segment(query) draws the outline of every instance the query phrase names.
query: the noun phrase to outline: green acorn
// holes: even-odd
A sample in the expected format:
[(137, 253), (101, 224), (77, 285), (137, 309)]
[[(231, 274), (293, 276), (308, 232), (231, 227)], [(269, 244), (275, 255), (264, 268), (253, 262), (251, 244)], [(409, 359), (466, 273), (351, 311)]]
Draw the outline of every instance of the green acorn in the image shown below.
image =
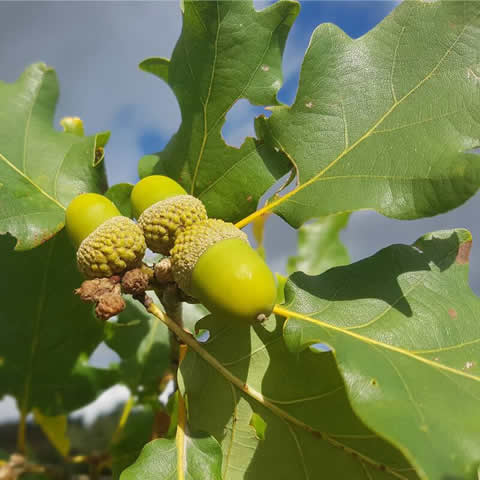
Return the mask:
[(173, 277), (181, 289), (204, 304), (211, 312), (227, 317), (250, 321), (265, 319), (272, 311), (276, 298), (275, 278), (259, 254), (249, 246), (247, 236), (232, 224), (220, 220), (210, 219), (195, 224), (178, 235), (171, 253)]
[(66, 228), (70, 237), (77, 248), (77, 264), (79, 269), (87, 278), (108, 277), (118, 274), (141, 265), (146, 248), (145, 240), (142, 231), (138, 225), (129, 218), (122, 216), (114, 204), (104, 196), (92, 193), (76, 196), (69, 205), (66, 212)]
[(134, 217), (138, 219), (145, 209), (157, 202), (176, 195), (186, 195), (187, 193), (176, 181), (168, 177), (160, 175), (151, 175), (140, 180), (134, 187), (131, 193), (131, 201)]
[(146, 177), (136, 184), (131, 195), (132, 206), (138, 217), (138, 222), (143, 231), (147, 245), (152, 251), (168, 255), (174, 244), (176, 236), (182, 231), (197, 222), (207, 219), (207, 214), (203, 203), (194, 197), (186, 194), (182, 187), (171, 179), (167, 177), (156, 175), (157, 176)]

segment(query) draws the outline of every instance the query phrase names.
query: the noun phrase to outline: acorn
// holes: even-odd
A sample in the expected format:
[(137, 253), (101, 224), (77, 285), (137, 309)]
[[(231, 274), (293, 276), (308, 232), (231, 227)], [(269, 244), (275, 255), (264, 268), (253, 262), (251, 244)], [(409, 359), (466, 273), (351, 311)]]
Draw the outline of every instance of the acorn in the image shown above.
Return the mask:
[(210, 312), (226, 317), (249, 321), (263, 320), (272, 312), (276, 298), (276, 286), (274, 276), (262, 258), (249, 244), (247, 236), (232, 224), (214, 219), (209, 219), (195, 224), (178, 234), (171, 253), (173, 278), (184, 292), (200, 301)]
[(152, 251), (168, 255), (174, 244), (176, 236), (182, 231), (197, 222), (207, 219), (206, 209), (201, 201), (190, 195), (186, 194), (185, 190), (177, 183), (168, 177), (155, 175), (143, 179), (134, 186), (131, 195), (131, 203), (139, 224), (143, 231), (147, 245)]
[(138, 219), (145, 210), (152, 205), (157, 202), (176, 195), (185, 195), (188, 193), (176, 181), (168, 177), (161, 175), (151, 175), (140, 180), (134, 187), (131, 193), (131, 201), (134, 217)]
[(87, 278), (106, 277), (122, 273), (132, 268), (140, 266), (146, 249), (146, 245), (142, 230), (134, 221), (121, 215), (118, 209), (111, 201), (102, 195), (91, 193), (87, 193), (76, 196), (69, 205), (66, 211), (66, 230), (77, 249), (77, 264), (79, 269)]

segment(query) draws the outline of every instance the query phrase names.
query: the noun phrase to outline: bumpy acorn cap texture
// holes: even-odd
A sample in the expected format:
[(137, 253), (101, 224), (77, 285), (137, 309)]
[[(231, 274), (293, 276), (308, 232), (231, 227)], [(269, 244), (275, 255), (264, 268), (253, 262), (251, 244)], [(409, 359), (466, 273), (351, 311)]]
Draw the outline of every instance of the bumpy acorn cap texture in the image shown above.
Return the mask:
[(194, 224), (207, 219), (206, 209), (201, 201), (190, 195), (177, 195), (160, 201), (152, 205), (143, 212), (138, 220), (140, 226), (143, 230), (147, 245), (152, 251), (168, 255), (174, 244), (176, 236), (181, 232)]
[(181, 289), (186, 293), (191, 294), (191, 276), (198, 260), (211, 246), (223, 240), (237, 238), (249, 244), (247, 235), (232, 224), (216, 219), (209, 219), (193, 225), (179, 234), (171, 251), (172, 267), (172, 271), (174, 279)]
[(104, 222), (84, 239), (77, 250), (77, 262), (79, 270), (88, 278), (103, 277), (109, 277), (140, 265), (146, 249), (145, 239), (139, 226), (129, 218), (121, 216), (116, 216)]

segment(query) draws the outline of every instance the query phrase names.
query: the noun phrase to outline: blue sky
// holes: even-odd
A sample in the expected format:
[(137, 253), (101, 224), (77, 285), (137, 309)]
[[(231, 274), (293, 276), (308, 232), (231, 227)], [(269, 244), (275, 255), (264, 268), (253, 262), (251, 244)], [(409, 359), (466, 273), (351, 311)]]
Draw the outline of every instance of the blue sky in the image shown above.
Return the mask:
[[(112, 135), (106, 154), (106, 162), (110, 183), (137, 181), (136, 166), (141, 155), (160, 150), (179, 126), (180, 116), (176, 100), (169, 88), (160, 80), (139, 70), (136, 65), (149, 55), (169, 57), (181, 30), (181, 16), (177, 1), (149, 2), (0, 2), (0, 80), (13, 82), (28, 64), (41, 60), (56, 68), (60, 80), (61, 94), (55, 122), (65, 115), (79, 115), (84, 121), (87, 133), (111, 129)], [(371, 1), (305, 1), (287, 43), (284, 65), (285, 84), (278, 97), (287, 104), (294, 100), (302, 58), (313, 30), (320, 23), (332, 21), (354, 38), (363, 35), (393, 9), (397, 2)], [(471, 230), (475, 238), (480, 237), (480, 223), (478, 219), (480, 200), (478, 195), (459, 209), (437, 217), (413, 221), (399, 221), (388, 219), (374, 212), (359, 212), (354, 214), (342, 237), (354, 261), (367, 256), (392, 243), (411, 243), (424, 233), (444, 228), (465, 227)], [(278, 218), (271, 217), (266, 232), (267, 259), (273, 270), (284, 272), (287, 257), (296, 252), (296, 232)], [(245, 101), (240, 101), (227, 116), (227, 123), (223, 130), (224, 136), (230, 144), (239, 145), (245, 136), (253, 134), (253, 117), (263, 112), (263, 108), (253, 108)], [(471, 265), (471, 281), (476, 292), (480, 294), (480, 256), (474, 242)], [(110, 357), (100, 355), (97, 363), (105, 363)], [(7, 409), (0, 407), (1, 416), (7, 415)]]

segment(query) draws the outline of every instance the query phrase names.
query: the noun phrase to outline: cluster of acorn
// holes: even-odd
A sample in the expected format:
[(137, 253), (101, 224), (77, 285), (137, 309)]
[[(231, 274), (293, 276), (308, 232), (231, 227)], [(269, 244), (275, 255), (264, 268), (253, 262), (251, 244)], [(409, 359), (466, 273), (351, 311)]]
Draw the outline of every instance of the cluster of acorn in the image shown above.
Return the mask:
[(116, 206), (104, 196), (91, 193), (82, 194), (73, 199), (66, 211), (66, 230), (77, 248), (77, 263), (81, 272), (89, 279), (111, 277), (141, 266), (146, 248), (170, 257), (174, 282), (188, 295), (196, 299), (214, 313), (230, 317), (252, 321), (264, 318), (270, 314), (275, 303), (276, 289), (274, 276), (259, 254), (250, 246), (246, 235), (232, 224), (216, 219), (208, 219), (205, 207), (200, 200), (190, 195), (175, 181), (165, 176), (155, 175), (144, 178), (136, 184), (131, 193), (131, 203), (137, 223), (129, 218), (122, 216)]

